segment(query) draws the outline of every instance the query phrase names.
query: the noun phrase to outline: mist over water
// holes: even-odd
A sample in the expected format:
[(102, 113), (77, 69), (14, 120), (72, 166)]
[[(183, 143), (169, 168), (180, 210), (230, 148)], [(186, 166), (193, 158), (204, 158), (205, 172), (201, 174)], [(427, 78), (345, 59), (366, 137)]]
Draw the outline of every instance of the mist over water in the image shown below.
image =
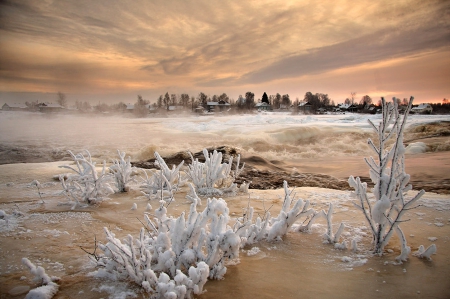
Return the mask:
[[(0, 144), (3, 155), (1, 163), (56, 161), (67, 155), (67, 149), (77, 153), (85, 149), (89, 150), (94, 158), (109, 160), (115, 158), (117, 149), (124, 151), (135, 160), (145, 160), (153, 157), (154, 150), (164, 155), (187, 150), (198, 151), (206, 147), (225, 145), (241, 148), (245, 153), (261, 155), (270, 160), (280, 160), (296, 158), (335, 157), (368, 153), (366, 142), (371, 135), (366, 118), (376, 118), (380, 116), (338, 115), (310, 116), (283, 114), (262, 114), (238, 116), (222, 116), (167, 118), (146, 118), (142, 119), (120, 116), (106, 116), (50, 115), (34, 113), (1, 112), (0, 117)], [(24, 156), (22, 160), (14, 161), (20, 154)]]
[[(361, 155), (365, 156), (370, 153), (367, 146), (367, 139), (373, 135), (367, 121), (368, 117), (376, 123), (380, 115), (324, 115), (316, 116), (294, 115), (283, 113), (258, 114), (238, 116), (215, 116), (160, 118), (135, 118), (123, 116), (94, 115), (90, 116), (76, 115), (52, 115), (33, 113), (1, 112), (0, 117), (0, 143), (2, 154), (1, 163), (30, 162), (47, 162), (67, 159), (67, 150), (79, 152), (85, 149), (89, 150), (94, 158), (109, 160), (116, 157), (116, 150), (125, 151), (134, 161), (152, 158), (155, 150), (164, 155), (186, 150), (199, 151), (206, 147), (226, 145), (237, 147), (249, 155), (260, 155), (269, 160), (278, 160)], [(443, 118), (438, 116), (410, 116), (410, 123), (418, 123)]]

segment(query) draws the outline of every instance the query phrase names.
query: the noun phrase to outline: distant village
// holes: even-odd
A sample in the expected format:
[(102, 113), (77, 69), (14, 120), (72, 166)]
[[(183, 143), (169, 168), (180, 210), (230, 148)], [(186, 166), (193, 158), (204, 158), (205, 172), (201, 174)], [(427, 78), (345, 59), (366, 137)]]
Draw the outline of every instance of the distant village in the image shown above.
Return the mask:
[[(136, 103), (121, 103), (108, 105), (103, 102), (93, 106), (88, 102), (82, 102), (76, 101), (75, 105), (69, 106), (65, 94), (59, 92), (56, 97), (56, 103), (40, 102), (27, 102), (23, 104), (13, 104), (5, 103), (2, 107), (2, 111), (23, 111), (47, 113), (84, 114), (119, 114), (137, 117), (145, 117), (161, 115), (166, 116), (179, 114), (212, 115), (266, 112), (290, 112), (294, 114), (328, 114), (363, 113), (374, 114), (381, 113), (381, 99), (375, 104), (369, 96), (365, 95), (358, 102), (355, 98), (355, 93), (351, 93), (353, 97), (345, 99), (344, 103), (336, 104), (325, 94), (307, 92), (303, 100), (290, 101), (289, 95), (279, 94), (268, 96), (265, 92), (260, 100), (255, 101), (254, 93), (248, 92), (243, 96), (239, 96), (238, 100), (229, 99), (225, 93), (219, 96), (210, 97), (202, 93), (196, 97), (190, 97), (186, 94), (179, 95), (171, 94), (161, 95), (154, 104), (138, 95)], [(442, 103), (425, 103), (414, 105), (410, 113), (421, 114), (450, 114), (450, 104), (447, 99), (443, 99)], [(398, 101), (399, 112), (403, 113), (406, 108), (409, 99), (405, 99)]]

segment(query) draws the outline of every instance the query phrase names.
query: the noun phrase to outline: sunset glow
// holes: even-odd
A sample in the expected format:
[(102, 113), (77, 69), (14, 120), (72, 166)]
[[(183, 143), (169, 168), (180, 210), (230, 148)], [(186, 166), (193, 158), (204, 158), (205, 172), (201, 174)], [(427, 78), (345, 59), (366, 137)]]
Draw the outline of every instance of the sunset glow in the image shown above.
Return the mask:
[(450, 97), (450, 2), (437, 0), (371, 1), (268, 1), (136, 1), (126, 3), (118, 1), (1, 1), (0, 9), (0, 102), (22, 102), (40, 94), (62, 92), (67, 94), (69, 102), (80, 100), (115, 102), (134, 102), (138, 94), (153, 102), (163, 93), (186, 93), (196, 97), (200, 91), (210, 95), (225, 93), (234, 99), (248, 91), (254, 92), (257, 99), (265, 92), (269, 94), (289, 94), (291, 99), (302, 98), (307, 91), (326, 93), (338, 104), (355, 91), (358, 99), (367, 94), (374, 98), (395, 96), (400, 98), (414, 96), (417, 102), (438, 102)]

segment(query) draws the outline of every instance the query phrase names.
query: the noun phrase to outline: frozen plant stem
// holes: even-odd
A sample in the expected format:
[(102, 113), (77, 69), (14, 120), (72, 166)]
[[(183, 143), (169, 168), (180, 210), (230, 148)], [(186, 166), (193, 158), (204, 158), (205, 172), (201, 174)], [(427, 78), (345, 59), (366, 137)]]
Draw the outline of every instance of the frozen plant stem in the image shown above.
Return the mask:
[(32, 187), (33, 185), (36, 186), (37, 190), (38, 190), (38, 194), (42, 202), (42, 204), (45, 204), (44, 200), (42, 199), (42, 195), (40, 191), (40, 185), (39, 181), (35, 180), (31, 183)]
[[(403, 142), (403, 135), (407, 118), (412, 106), (413, 98), (412, 96), (402, 118), (398, 111), (398, 100), (394, 97), (392, 103), (387, 103), (382, 97), (382, 118), (378, 127), (369, 120), (370, 125), (376, 133), (377, 138), (375, 142), (369, 139), (368, 144), (375, 154), (376, 160), (372, 157), (364, 159), (369, 168), (370, 178), (374, 184), (373, 193), (375, 197), (375, 203), (370, 202), (367, 195), (367, 184), (361, 182), (360, 178), (351, 176), (349, 180), (350, 186), (354, 188), (358, 202), (354, 204), (363, 214), (372, 232), (374, 254), (381, 255), (385, 247), (395, 231), (401, 241), (402, 253), (397, 259), (403, 261), (407, 259), (410, 249), (407, 245), (405, 236), (399, 225), (403, 221), (402, 217), (406, 211), (414, 207), (414, 203), (422, 197), (424, 190), (422, 190), (412, 198), (408, 199), (404, 194), (413, 188), (409, 183), (410, 177), (405, 171), (405, 148)], [(393, 138), (392, 148), (388, 148), (388, 141)]]

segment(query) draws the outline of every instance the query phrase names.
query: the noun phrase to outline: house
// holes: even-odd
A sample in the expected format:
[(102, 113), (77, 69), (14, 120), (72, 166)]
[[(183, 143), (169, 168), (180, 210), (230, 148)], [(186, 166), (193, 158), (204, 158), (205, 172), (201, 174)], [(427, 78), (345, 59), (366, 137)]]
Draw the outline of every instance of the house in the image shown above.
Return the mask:
[(423, 104), (419, 104), (417, 107), (413, 107), (411, 110), (411, 113), (428, 113), (428, 114), (432, 113), (432, 106), (430, 104), (422, 103)]
[(298, 110), (304, 113), (312, 113), (312, 104), (309, 102), (300, 102), (298, 105)]
[(5, 111), (26, 111), (28, 107), (26, 105), (20, 104), (9, 104), (5, 103), (2, 107), (2, 110)]
[(40, 113), (41, 112), (48, 113), (61, 112), (64, 108), (64, 107), (58, 104), (46, 103), (39, 103), (38, 105)]
[(271, 111), (272, 109), (271, 105), (269, 103), (265, 102), (260, 102), (255, 105), (255, 109), (257, 109), (259, 111)]
[(358, 108), (356, 105), (352, 104), (341, 104), (340, 103), (339, 108), (341, 111), (352, 112), (356, 112)]
[(207, 102), (207, 104), (206, 104), (208, 112), (221, 111), (228, 110), (228, 107), (229, 109), (231, 105), (228, 103), (222, 100), (218, 102)]
[(126, 111), (129, 112), (133, 112), (134, 110), (134, 104), (126, 104)]

